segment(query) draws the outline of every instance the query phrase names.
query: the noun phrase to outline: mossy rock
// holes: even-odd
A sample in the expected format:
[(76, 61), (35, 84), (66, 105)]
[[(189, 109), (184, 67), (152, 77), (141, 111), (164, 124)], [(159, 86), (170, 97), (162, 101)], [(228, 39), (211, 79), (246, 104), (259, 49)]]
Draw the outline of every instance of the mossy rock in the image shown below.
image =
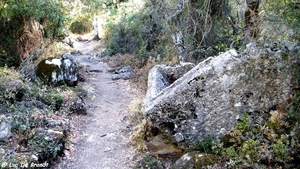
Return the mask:
[(52, 80), (52, 73), (54, 72), (58, 73), (59, 70), (59, 66), (54, 64), (47, 64), (47, 60), (48, 61), (53, 59), (45, 59), (41, 61), (37, 66), (36, 71), (36, 75), (42, 80), (47, 83), (50, 83)]
[(69, 86), (73, 86), (77, 85), (78, 77), (78, 65), (76, 61), (74, 60), (70, 54), (63, 54), (61, 58), (44, 59), (38, 64), (35, 72), (37, 76), (47, 84), (54, 85), (63, 85), (65, 84)]

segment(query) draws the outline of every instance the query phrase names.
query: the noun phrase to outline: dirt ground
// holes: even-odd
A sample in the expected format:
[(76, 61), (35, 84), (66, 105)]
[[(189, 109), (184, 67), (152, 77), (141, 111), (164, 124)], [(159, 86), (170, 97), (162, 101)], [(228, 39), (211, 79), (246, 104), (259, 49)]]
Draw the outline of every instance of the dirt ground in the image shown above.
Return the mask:
[(87, 73), (85, 73), (87, 81), (82, 85), (88, 92), (88, 96), (85, 102), (88, 108), (87, 115), (80, 115), (72, 117), (71, 123), (72, 123), (74, 130), (71, 139), (69, 149), (65, 151), (65, 157), (53, 168), (62, 169), (121, 169), (132, 168), (136, 156), (133, 147), (129, 144), (130, 128), (129, 126), (131, 113), (126, 109), (135, 96), (129, 81), (121, 80), (113, 81), (111, 78), (112, 74), (107, 71), (108, 65), (93, 59), (95, 49), (101, 48), (101, 43), (98, 41), (88, 41), (86, 42), (75, 42), (74, 48), (82, 52), (82, 54), (74, 56), (75, 58)]

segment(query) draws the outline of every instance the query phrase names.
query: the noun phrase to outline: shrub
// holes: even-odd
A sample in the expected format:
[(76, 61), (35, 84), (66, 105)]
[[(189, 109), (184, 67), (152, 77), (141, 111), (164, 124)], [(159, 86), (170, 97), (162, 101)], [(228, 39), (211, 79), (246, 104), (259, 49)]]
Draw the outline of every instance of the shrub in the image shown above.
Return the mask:
[(208, 137), (205, 137), (203, 141), (196, 141), (196, 149), (202, 152), (207, 153), (213, 153), (213, 147), (217, 142), (217, 140), (210, 136), (206, 136)]
[(30, 52), (32, 52), (39, 45), (41, 45), (43, 36), (51, 38), (56, 38), (62, 36), (64, 32), (63, 29), (67, 16), (66, 12), (67, 8), (61, 8), (62, 4), (62, 0), (51, 0), (47, 1), (37, 0), (24, 0), (20, 1), (10, 0), (0, 1), (0, 42), (0, 67), (6, 64), (9, 66), (19, 66), (22, 60), (26, 58)]
[(49, 105), (53, 107), (54, 110), (59, 110), (64, 101), (62, 96), (58, 93), (54, 92), (50, 92), (50, 93), (44, 95), (43, 98), (44, 102)]
[(55, 141), (51, 140), (46, 136), (42, 134), (41, 134), (33, 136), (30, 140), (29, 138), (28, 142), (29, 146), (33, 149), (34, 149), (38, 152), (40, 157), (39, 158), (43, 160), (47, 160), (55, 158), (61, 152), (63, 148), (63, 143), (58, 140)]
[(20, 75), (16, 70), (5, 67), (0, 68), (0, 88), (2, 92), (2, 93), (0, 96), (0, 103), (3, 102), (1, 103), (13, 102), (14, 100), (18, 100), (22, 99), (23, 96), (26, 91), (25, 91), (28, 87), (22, 80), (21, 76)]
[(86, 18), (81, 18), (71, 23), (70, 28), (69, 28), (72, 33), (81, 34), (83, 34), (91, 31), (93, 28), (92, 22), (90, 20)]
[(114, 55), (119, 53), (123, 54), (128, 53), (134, 55), (139, 62), (141, 66), (147, 63), (148, 57), (155, 57), (160, 56), (159, 61), (162, 61), (165, 57), (166, 59), (173, 58), (175, 52), (176, 52), (173, 48), (171, 37), (164, 36), (165, 32), (163, 32), (161, 23), (158, 23), (152, 16), (147, 13), (148, 9), (146, 7), (142, 7), (144, 8), (135, 13), (127, 15), (121, 18), (120, 22), (110, 22), (105, 26), (106, 54), (110, 55)]

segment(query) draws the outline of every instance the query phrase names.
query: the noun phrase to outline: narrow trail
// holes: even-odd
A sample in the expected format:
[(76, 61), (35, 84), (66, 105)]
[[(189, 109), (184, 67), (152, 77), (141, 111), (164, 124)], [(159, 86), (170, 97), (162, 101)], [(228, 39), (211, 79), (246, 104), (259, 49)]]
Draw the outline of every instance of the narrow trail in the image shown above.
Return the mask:
[(85, 101), (88, 107), (87, 115), (73, 117), (72, 124), (76, 131), (71, 141), (72, 145), (70, 150), (66, 152), (66, 157), (54, 168), (63, 169), (122, 169), (131, 168), (135, 154), (133, 148), (129, 144), (130, 129), (129, 128), (129, 117), (131, 114), (126, 109), (134, 97), (134, 95), (131, 91), (130, 82), (122, 80), (113, 81), (110, 73), (107, 72), (108, 66), (107, 64), (91, 59), (94, 49), (100, 46), (99, 42), (91, 41), (93, 42), (77, 42), (74, 45), (75, 49), (81, 51), (82, 55), (76, 55), (75, 58), (79, 63), (89, 73), (86, 73), (87, 79), (83, 87), (89, 91), (88, 97)]

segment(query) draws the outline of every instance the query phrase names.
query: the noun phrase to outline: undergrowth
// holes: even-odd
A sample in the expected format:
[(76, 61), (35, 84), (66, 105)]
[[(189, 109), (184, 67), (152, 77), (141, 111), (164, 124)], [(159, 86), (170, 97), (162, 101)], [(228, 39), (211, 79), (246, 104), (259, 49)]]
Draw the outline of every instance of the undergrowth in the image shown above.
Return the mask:
[(134, 147), (137, 152), (141, 152), (145, 151), (145, 147), (144, 143), (146, 132), (146, 128), (147, 122), (144, 116), (143, 115), (143, 99), (134, 99), (128, 107), (128, 109), (129, 111), (134, 113), (134, 114), (131, 118), (131, 122), (134, 126), (133, 132), (132, 133), (130, 137), (130, 141), (131, 143)]
[[(76, 103), (77, 99), (86, 96), (86, 91), (78, 87), (66, 87), (68, 86), (54, 87), (45, 85), (38, 80), (30, 82), (12, 68), (2, 67), (0, 69), (0, 88), (2, 92), (0, 96), (0, 106), (1, 126), (8, 126), (8, 136), (0, 138), (0, 145), (4, 147), (0, 153), (2, 156), (0, 163), (5, 162), (14, 162), (14, 164), (19, 164), (23, 160), (27, 161), (38, 160), (38, 162), (46, 161), (51, 162), (56, 159), (58, 155), (61, 155), (64, 148), (64, 143), (69, 132), (69, 124), (65, 119), (69, 117), (73, 112), (69, 110), (73, 103)], [(17, 147), (18, 150), (11, 154), (7, 154), (13, 147)], [(27, 154), (22, 154), (24, 150)], [(30, 157), (36, 157), (33, 159)]]
[(219, 141), (210, 137), (205, 138), (201, 141), (197, 141), (195, 144), (198, 151), (213, 154), (218, 154), (228, 161), (221, 165), (231, 168), (270, 168), (268, 167), (277, 168), (298, 168), (300, 165), (299, 161), (300, 157), (299, 155), (300, 149), (299, 143), (300, 137), (300, 128), (299, 124), (300, 120), (299, 91), (297, 91), (288, 100), (277, 106), (277, 110), (273, 110), (268, 113), (261, 113), (257, 112), (251, 113), (244, 113), (241, 118), (237, 121), (235, 129), (230, 133), (226, 135)]

